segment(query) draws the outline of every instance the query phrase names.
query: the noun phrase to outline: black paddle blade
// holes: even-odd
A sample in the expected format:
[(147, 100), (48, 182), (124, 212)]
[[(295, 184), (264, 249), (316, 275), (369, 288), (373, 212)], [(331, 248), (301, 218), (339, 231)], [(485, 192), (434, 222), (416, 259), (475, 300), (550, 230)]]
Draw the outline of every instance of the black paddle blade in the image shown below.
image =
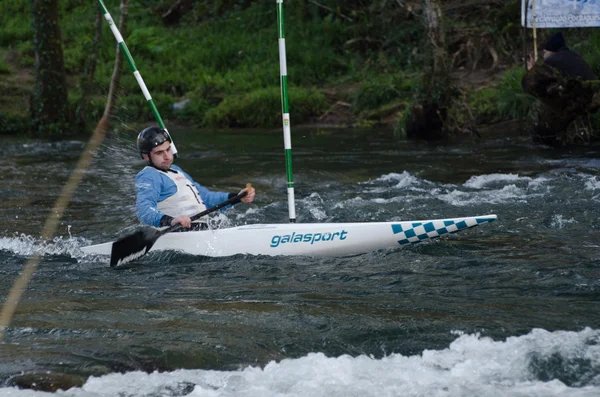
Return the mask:
[(149, 228), (147, 229), (141, 230), (129, 236), (123, 238), (117, 241), (112, 244), (110, 267), (117, 267), (138, 259), (147, 253), (162, 234), (160, 231)]

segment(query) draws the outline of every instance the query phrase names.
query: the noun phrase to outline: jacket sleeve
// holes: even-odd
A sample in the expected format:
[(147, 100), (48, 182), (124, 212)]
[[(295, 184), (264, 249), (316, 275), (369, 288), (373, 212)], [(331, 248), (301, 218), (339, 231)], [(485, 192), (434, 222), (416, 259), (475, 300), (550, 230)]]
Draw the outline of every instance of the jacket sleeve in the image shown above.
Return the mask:
[[(186, 173), (182, 171), (186, 178), (193, 182), (199, 193), (201, 198), (207, 209), (215, 206), (219, 204), (224, 201), (228, 200), (230, 194), (226, 192), (214, 192), (196, 182)], [(228, 205), (221, 209), (226, 209), (232, 206)]]
[(161, 183), (160, 176), (158, 173), (140, 172), (136, 177), (135, 190), (136, 188), (136, 215), (141, 222), (151, 226), (157, 227), (161, 226), (160, 221), (164, 214), (157, 209), (157, 205), (161, 189)]

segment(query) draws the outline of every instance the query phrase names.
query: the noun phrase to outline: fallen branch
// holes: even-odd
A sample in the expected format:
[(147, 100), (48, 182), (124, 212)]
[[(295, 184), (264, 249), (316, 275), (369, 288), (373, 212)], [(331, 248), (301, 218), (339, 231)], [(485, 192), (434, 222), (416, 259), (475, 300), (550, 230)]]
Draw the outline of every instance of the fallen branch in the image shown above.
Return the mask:
[(336, 11), (331, 8), (317, 2), (313, 0), (309, 0), (309, 2), (317, 6), (318, 7), (326, 10), (337, 15), (342, 18), (345, 19), (350, 22), (353, 22), (352, 18), (349, 17), (341, 13)]
[(332, 113), (336, 109), (341, 108), (339, 107), (351, 108), (351, 104), (341, 101), (337, 101), (336, 103), (332, 105), (329, 109), (318, 118), (319, 121), (321, 121), (326, 117)]
[(181, 17), (193, 9), (193, 0), (177, 0), (168, 10), (161, 15), (161, 17), (165, 23), (169, 24), (173, 24), (178, 23)]

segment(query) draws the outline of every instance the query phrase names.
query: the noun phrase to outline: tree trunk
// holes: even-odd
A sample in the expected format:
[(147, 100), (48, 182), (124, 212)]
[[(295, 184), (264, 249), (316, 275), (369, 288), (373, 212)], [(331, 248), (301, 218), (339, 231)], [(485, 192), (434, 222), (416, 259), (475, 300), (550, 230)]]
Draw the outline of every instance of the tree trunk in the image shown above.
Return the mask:
[(82, 132), (87, 130), (87, 115), (90, 98), (93, 88), (94, 77), (97, 64), (98, 53), (101, 42), (102, 34), (103, 16), (101, 8), (97, 7), (98, 8), (96, 16), (95, 29), (95, 34), (91, 52), (88, 57), (86, 71), (82, 80), (81, 87), (82, 91), (81, 98), (77, 113), (77, 124), (78, 130)]
[[(119, 86), (122, 73), (123, 56), (119, 45), (117, 44), (116, 48), (115, 63), (111, 80), (107, 101), (104, 112), (103, 118), (105, 118), (107, 123), (108, 123), (112, 114), (116, 105), (116, 93)], [(120, 6), (121, 12), (118, 29), (124, 37), (128, 18), (128, 6), (129, 0), (121, 0)], [(106, 127), (108, 130), (108, 125)]]
[(42, 136), (57, 137), (72, 134), (70, 111), (67, 98), (68, 93), (64, 63), (58, 11), (58, 0), (32, 0), (35, 60), (35, 86), (30, 105), (34, 131)]
[(448, 66), (448, 57), (445, 40), (442, 11), (437, 0), (424, 0), (424, 21), (428, 34), (428, 53), (422, 85), (422, 91), (421, 96), (413, 106), (407, 118), (406, 125), (407, 138), (434, 140), (444, 138), (447, 134), (446, 122), (447, 114), (447, 108), (450, 98), (450, 82)]
[(425, 89), (432, 94), (443, 93), (448, 89), (449, 74), (448, 73), (448, 56), (446, 46), (445, 32), (443, 22), (443, 13), (437, 0), (424, 0), (424, 10), (429, 42), (429, 56), (430, 58), (427, 72), (425, 76)]

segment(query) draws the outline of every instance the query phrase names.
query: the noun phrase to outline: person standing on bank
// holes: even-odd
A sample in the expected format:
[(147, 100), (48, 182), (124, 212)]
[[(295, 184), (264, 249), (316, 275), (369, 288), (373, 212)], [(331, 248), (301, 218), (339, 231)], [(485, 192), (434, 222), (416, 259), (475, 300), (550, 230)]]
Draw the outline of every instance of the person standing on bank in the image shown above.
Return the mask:
[[(216, 192), (211, 191), (196, 182), (178, 166), (173, 165), (174, 156), (171, 150), (171, 138), (165, 130), (156, 126), (152, 126), (140, 131), (137, 140), (137, 146), (142, 158), (147, 162), (147, 166), (136, 175), (136, 213), (139, 220), (143, 223), (155, 227), (173, 226), (179, 224), (185, 228), (195, 230), (203, 230), (207, 228), (206, 220), (191, 221), (190, 217), (235, 196), (239, 193)], [(253, 202), (255, 195), (255, 188), (241, 190), (240, 193), (247, 191), (247, 195), (239, 201), (246, 203)]]
[[(543, 50), (543, 57), (544, 63), (556, 69), (566, 78), (580, 78), (583, 80), (596, 80), (597, 76), (587, 62), (577, 53), (569, 49), (566, 45), (562, 32), (557, 32), (548, 39)], [(532, 58), (528, 58), (528, 70), (532, 68), (535, 62)]]

